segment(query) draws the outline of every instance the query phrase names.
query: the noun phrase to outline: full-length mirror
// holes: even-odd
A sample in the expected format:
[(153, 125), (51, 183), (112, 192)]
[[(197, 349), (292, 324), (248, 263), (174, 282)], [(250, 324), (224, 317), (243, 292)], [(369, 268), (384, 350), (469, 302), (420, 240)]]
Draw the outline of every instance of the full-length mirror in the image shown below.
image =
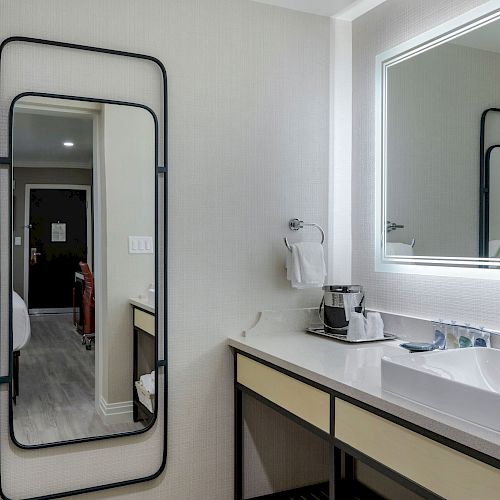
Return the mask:
[(498, 36), (500, 21), (494, 21), (440, 44), (436, 44), (407, 57), (400, 57), (387, 64), (383, 73), (382, 106), (383, 123), (382, 127), (383, 187), (382, 229), (384, 233), (385, 256), (405, 257), (415, 261), (436, 258), (442, 263), (447, 259), (478, 265), (477, 259), (500, 258), (500, 108), (500, 40)]
[(155, 308), (156, 257), (156, 122), (151, 112), (140, 106), (29, 95), (16, 100), (12, 116), (12, 340), (11, 430), (13, 439), (21, 446), (36, 446), (146, 430), (153, 422), (156, 409), (157, 376), (155, 369), (157, 354)]

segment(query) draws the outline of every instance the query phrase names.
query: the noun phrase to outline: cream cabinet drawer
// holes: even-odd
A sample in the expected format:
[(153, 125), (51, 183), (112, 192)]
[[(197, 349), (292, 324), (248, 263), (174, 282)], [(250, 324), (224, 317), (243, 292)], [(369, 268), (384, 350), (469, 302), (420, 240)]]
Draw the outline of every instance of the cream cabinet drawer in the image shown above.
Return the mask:
[(244, 356), (237, 354), (237, 382), (243, 385), (300, 418), (327, 433), (330, 431), (330, 395), (327, 393)]
[(144, 331), (154, 336), (155, 334), (155, 316), (151, 314), (141, 310), (137, 308), (134, 308), (134, 326), (139, 328)]
[(498, 498), (500, 487), (500, 470), (488, 465), (410, 430), (341, 400), (335, 399), (335, 437), (341, 441), (442, 497), (455, 500), (486, 499)]

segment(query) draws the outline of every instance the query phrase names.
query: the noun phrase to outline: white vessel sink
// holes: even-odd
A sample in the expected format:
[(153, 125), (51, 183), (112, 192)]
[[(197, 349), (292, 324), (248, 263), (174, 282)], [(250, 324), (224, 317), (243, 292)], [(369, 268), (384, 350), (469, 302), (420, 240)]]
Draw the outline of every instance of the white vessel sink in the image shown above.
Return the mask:
[(419, 353), (409, 353), (402, 355), (384, 356), (381, 363), (382, 379), (382, 389), (457, 417), (500, 431), (500, 350), (478, 347)]

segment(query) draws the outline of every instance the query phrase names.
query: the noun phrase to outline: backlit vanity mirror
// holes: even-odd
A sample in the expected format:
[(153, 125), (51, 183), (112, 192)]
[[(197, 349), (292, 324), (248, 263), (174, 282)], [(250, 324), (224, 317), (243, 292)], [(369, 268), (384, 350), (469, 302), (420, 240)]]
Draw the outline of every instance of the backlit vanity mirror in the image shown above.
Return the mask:
[(12, 340), (11, 435), (20, 446), (44, 446), (63, 442), (144, 431), (153, 423), (156, 410), (157, 375), (155, 369), (157, 356), (155, 308), (156, 256), (156, 119), (148, 109), (134, 105), (27, 95), (14, 102), (12, 120)]
[(384, 259), (402, 262), (473, 266), (500, 265), (498, 261), (489, 260), (500, 258), (500, 108), (500, 21), (495, 20), (457, 36), (431, 42), (410, 53), (409, 46), (378, 57), (379, 85), (378, 91), (380, 120), (379, 138), (381, 171), (379, 187), (382, 191), (379, 222)]

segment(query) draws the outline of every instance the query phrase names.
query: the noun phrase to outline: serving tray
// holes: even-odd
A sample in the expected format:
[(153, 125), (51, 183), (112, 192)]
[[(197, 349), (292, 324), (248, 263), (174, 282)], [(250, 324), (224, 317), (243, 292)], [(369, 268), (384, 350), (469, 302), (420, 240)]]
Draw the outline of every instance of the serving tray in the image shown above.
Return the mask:
[(396, 335), (384, 332), (384, 339), (362, 339), (354, 340), (348, 339), (346, 334), (342, 335), (343, 334), (338, 334), (325, 332), (323, 328), (307, 328), (306, 331), (308, 333), (322, 336), (331, 338), (345, 342), (350, 343), (356, 343), (373, 342), (391, 340), (397, 339)]

